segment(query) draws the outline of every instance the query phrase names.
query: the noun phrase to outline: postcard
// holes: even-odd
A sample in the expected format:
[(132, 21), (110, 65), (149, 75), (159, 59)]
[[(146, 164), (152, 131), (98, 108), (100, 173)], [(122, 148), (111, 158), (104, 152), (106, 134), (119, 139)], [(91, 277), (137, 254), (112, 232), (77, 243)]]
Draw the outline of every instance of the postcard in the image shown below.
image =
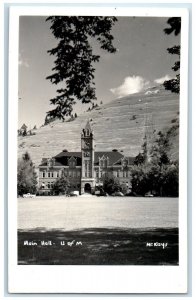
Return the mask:
[(187, 140), (188, 72), (187, 68), (188, 54), (188, 11), (184, 9), (159, 9), (107, 6), (59, 6), (10, 7), (9, 64), (9, 200), (8, 205), (9, 237), (9, 293), (187, 293)]

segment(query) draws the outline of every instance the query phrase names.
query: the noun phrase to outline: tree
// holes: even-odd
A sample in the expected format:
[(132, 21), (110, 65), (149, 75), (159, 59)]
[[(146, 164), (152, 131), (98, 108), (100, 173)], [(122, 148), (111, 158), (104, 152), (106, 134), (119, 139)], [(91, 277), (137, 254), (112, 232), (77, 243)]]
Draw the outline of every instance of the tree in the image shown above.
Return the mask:
[(32, 194), (36, 193), (37, 187), (37, 176), (35, 170), (35, 168), (28, 152), (27, 152), (21, 157), (23, 158), (18, 159), (18, 164), (17, 169), (18, 167), (17, 174), (17, 187), (18, 195), (22, 195), (25, 193), (32, 193)]
[(136, 194), (137, 195), (145, 195), (151, 188), (149, 184), (148, 174), (147, 165), (145, 164), (141, 164), (137, 165), (133, 165), (131, 170), (132, 178), (131, 177), (132, 192)]
[(170, 165), (167, 165), (167, 168), (164, 169), (163, 180), (162, 185), (162, 189), (163, 195), (173, 196), (174, 197), (178, 197), (179, 191), (179, 166), (178, 161), (177, 161)]
[[(169, 34), (173, 33), (177, 36), (179, 33), (180, 35), (181, 27), (181, 18), (179, 17), (172, 17), (174, 18), (169, 18), (167, 22), (170, 26), (169, 28), (165, 28), (164, 31), (165, 33), (169, 35)], [(179, 94), (180, 90), (180, 75), (179, 72), (176, 76), (176, 78), (169, 80), (165, 81), (164, 84), (163, 84), (166, 90), (170, 90), (171, 92)], [(173, 55), (178, 55), (179, 59), (180, 57), (180, 45), (176, 45), (172, 47), (167, 49), (168, 53)], [(180, 60), (177, 60), (172, 68), (175, 72), (176, 72), (180, 70)]]
[(145, 142), (142, 146), (142, 152), (136, 158), (133, 166), (132, 167), (132, 177), (131, 181), (132, 187), (132, 192), (138, 195), (144, 195), (149, 192), (162, 196), (178, 196), (178, 162), (171, 161), (168, 154), (171, 147), (171, 141), (173, 130), (172, 132), (170, 129), (165, 132), (159, 131), (150, 149), (149, 154), (149, 159), (147, 159), (147, 155), (145, 155), (147, 147), (146, 148)]
[(63, 172), (61, 177), (58, 178), (53, 185), (53, 188), (52, 189), (55, 194), (66, 194), (68, 192), (70, 185), (69, 181), (64, 172)]
[(117, 191), (120, 191), (121, 190), (121, 186), (119, 180), (115, 176), (111, 174), (107, 174), (107, 175), (103, 177), (103, 188), (106, 193), (111, 194)]
[(54, 55), (56, 59), (54, 62), (55, 65), (52, 70), (54, 73), (46, 78), (56, 85), (63, 82), (65, 83), (65, 88), (57, 89), (57, 96), (50, 100), (51, 104), (56, 105), (54, 109), (47, 112), (47, 116), (57, 117), (64, 120), (64, 117), (72, 114), (73, 106), (78, 100), (84, 103), (88, 103), (96, 99), (94, 77), (95, 68), (92, 66), (100, 60), (100, 55), (96, 55), (93, 53), (92, 40), (95, 39), (103, 50), (114, 54), (116, 50), (112, 43), (113, 39), (111, 32), (112, 27), (117, 20), (115, 17), (82, 16), (50, 16), (45, 20), (51, 22), (51, 29), (54, 36), (59, 42), (57, 47), (47, 51), (50, 55)]
[(145, 140), (144, 143), (143, 142), (141, 149), (142, 147), (142, 151), (135, 157), (134, 162), (135, 165), (140, 165), (146, 163), (147, 159), (147, 146), (146, 135), (144, 139)]

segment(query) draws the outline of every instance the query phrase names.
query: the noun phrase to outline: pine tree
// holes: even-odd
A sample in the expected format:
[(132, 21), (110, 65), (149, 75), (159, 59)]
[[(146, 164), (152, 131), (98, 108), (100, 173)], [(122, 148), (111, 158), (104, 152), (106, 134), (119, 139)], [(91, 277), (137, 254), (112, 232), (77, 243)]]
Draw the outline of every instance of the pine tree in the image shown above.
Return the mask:
[(115, 17), (82, 16), (50, 16), (45, 20), (51, 22), (51, 30), (54, 36), (58, 41), (57, 47), (47, 51), (49, 54), (55, 56), (56, 59), (54, 63), (55, 65), (52, 70), (54, 73), (46, 78), (54, 84), (65, 83), (65, 88), (57, 89), (57, 96), (50, 100), (51, 104), (56, 105), (54, 109), (47, 112), (47, 116), (57, 117), (64, 120), (65, 116), (71, 115), (73, 109), (73, 105), (78, 101), (84, 103), (88, 103), (96, 99), (94, 77), (95, 68), (93, 66), (95, 62), (99, 62), (100, 56), (93, 53), (93, 49), (89, 40), (95, 39), (97, 40), (101, 48), (111, 53), (116, 53), (116, 48), (112, 45), (113, 37), (110, 32), (111, 32), (112, 27), (117, 20)]
[(21, 157), (23, 158), (18, 159), (18, 163), (17, 178), (17, 187), (18, 195), (22, 195), (26, 193), (32, 193), (32, 194), (36, 193), (37, 187), (37, 176), (35, 170), (35, 168), (28, 152), (27, 152)]

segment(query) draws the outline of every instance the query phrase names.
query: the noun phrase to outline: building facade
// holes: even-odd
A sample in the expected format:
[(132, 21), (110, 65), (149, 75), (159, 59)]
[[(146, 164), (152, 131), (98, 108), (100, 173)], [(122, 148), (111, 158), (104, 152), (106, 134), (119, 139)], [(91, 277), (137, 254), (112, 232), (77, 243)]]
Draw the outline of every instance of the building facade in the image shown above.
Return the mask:
[(40, 195), (47, 195), (51, 194), (54, 182), (64, 174), (69, 179), (70, 185), (70, 191), (79, 191), (81, 194), (86, 193), (92, 193), (101, 186), (103, 185), (104, 176), (110, 174), (118, 178), (120, 182), (130, 187), (131, 172), (130, 168), (134, 161), (134, 157), (126, 157), (121, 153), (116, 150), (110, 151), (95, 151), (94, 138), (93, 132), (89, 120), (81, 134), (81, 152), (69, 152), (64, 150), (53, 158), (43, 158), (41, 163), (39, 166), (39, 191)]

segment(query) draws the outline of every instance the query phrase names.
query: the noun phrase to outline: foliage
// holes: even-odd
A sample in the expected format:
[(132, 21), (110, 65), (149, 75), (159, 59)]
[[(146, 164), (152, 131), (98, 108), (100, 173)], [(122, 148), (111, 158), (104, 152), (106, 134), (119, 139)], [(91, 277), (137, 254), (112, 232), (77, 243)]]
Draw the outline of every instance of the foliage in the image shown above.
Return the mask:
[(146, 137), (143, 139), (145, 140), (143, 144), (142, 145), (142, 151), (135, 157), (134, 162), (135, 165), (140, 165), (146, 163), (147, 159), (147, 144)]
[(127, 184), (123, 183), (122, 182), (120, 189), (121, 192), (125, 195), (128, 193), (129, 189)]
[(103, 188), (106, 193), (111, 194), (117, 191), (121, 191), (121, 186), (119, 180), (115, 176), (111, 174), (109, 174), (105, 175), (102, 179), (103, 179)]
[(61, 177), (58, 178), (53, 185), (52, 191), (56, 194), (66, 194), (68, 192), (70, 185), (69, 181), (64, 172), (63, 172)]
[(152, 146), (151, 147), (150, 152), (151, 162), (152, 164), (161, 166), (163, 164), (168, 164), (170, 161), (168, 156), (168, 152), (171, 146), (168, 136), (167, 132), (165, 133), (159, 131), (155, 140)]
[(94, 74), (95, 70), (93, 64), (99, 61), (100, 55), (93, 54), (92, 41), (96, 40), (102, 49), (111, 53), (116, 53), (116, 48), (112, 45), (113, 37), (110, 32), (111, 32), (112, 27), (117, 20), (115, 17), (82, 16), (81, 16), (50, 16), (45, 20), (51, 22), (51, 26), (50, 28), (55, 38), (59, 41), (57, 47), (47, 51), (49, 54), (55, 56), (56, 60), (54, 61), (53, 74), (46, 78), (54, 84), (65, 83), (65, 88), (57, 89), (57, 96), (49, 101), (57, 107), (47, 113), (47, 115), (51, 117), (57, 117), (64, 120), (65, 116), (71, 115), (76, 100), (84, 103), (88, 103), (96, 99), (95, 92)]
[[(179, 17), (171, 17), (173, 18), (169, 18), (167, 22), (170, 26), (169, 28), (165, 28), (164, 31), (165, 33), (169, 35), (172, 33), (176, 34), (174, 35), (179, 35), (181, 30), (181, 18)], [(177, 74), (175, 78), (164, 82), (164, 86), (166, 90), (170, 90), (171, 92), (179, 94), (180, 90), (180, 74)], [(178, 55), (180, 59), (180, 45), (175, 45), (172, 47), (167, 49), (168, 53), (173, 55)], [(172, 68), (176, 73), (179, 69), (180, 71), (180, 60), (177, 60)]]
[[(151, 148), (149, 152), (149, 159), (144, 159), (144, 157), (141, 153), (137, 156), (134, 164), (132, 167), (132, 177), (131, 181), (132, 187), (132, 192), (138, 195), (144, 195), (149, 192), (156, 195), (161, 196), (178, 196), (178, 161), (172, 162), (167, 154), (171, 147), (170, 138), (171, 133), (169, 129), (168, 131), (164, 133), (160, 131), (157, 135)], [(146, 148), (145, 143), (142, 147)]]
[(27, 151), (22, 157), (23, 158), (18, 159), (17, 174), (17, 189), (18, 195), (22, 195), (26, 193), (32, 193), (32, 194), (36, 193), (37, 187), (37, 177), (33, 163)]
[(131, 172), (132, 176), (131, 182), (132, 188), (132, 192), (137, 194), (138, 195), (145, 195), (145, 193), (149, 191), (149, 186), (148, 173), (146, 167), (148, 166), (140, 164), (138, 165), (133, 165), (132, 168)]

